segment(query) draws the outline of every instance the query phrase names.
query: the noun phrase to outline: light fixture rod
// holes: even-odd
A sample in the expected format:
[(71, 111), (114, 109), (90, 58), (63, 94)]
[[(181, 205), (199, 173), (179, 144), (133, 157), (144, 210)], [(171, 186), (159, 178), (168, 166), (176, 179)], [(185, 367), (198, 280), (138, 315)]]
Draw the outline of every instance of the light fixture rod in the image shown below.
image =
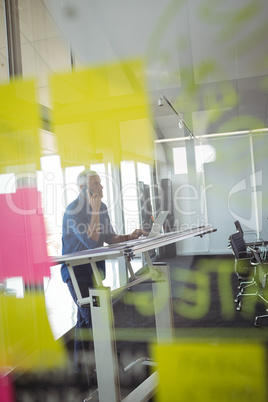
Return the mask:
[[(264, 128), (262, 129), (248, 130), (231, 132), (215, 133), (208, 134), (197, 136), (195, 138), (196, 140), (200, 140), (205, 139), (222, 137), (231, 136), (241, 135), (258, 134), (268, 134), (268, 128)], [(161, 139), (153, 141), (156, 143), (160, 143), (178, 141), (184, 141), (189, 139), (191, 138), (185, 137), (186, 138), (179, 137), (177, 138)]]
[(167, 103), (178, 117), (179, 117), (182, 123), (187, 130), (190, 134), (190, 135), (191, 138), (195, 138), (194, 134), (192, 132), (185, 122), (184, 121), (181, 116), (176, 110), (170, 102), (166, 97), (165, 95), (161, 95), (161, 96)]

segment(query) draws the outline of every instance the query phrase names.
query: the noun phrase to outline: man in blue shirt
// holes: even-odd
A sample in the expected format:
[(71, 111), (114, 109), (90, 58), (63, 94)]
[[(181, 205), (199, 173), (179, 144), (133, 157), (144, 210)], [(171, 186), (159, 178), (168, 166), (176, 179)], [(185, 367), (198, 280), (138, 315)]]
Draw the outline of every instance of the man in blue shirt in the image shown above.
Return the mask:
[[(77, 183), (80, 193), (76, 199), (67, 206), (63, 219), (62, 240), (62, 255), (103, 246), (104, 242), (110, 244), (137, 239), (143, 234), (148, 235), (142, 230), (136, 229), (131, 235), (116, 235), (110, 221), (106, 205), (101, 200), (103, 196), (103, 187), (99, 176), (95, 171), (85, 170), (77, 177)], [(79, 351), (84, 351), (84, 346), (82, 336), (82, 329), (87, 328), (91, 328), (91, 321), (90, 306), (86, 306), (80, 307), (77, 303), (77, 299), (67, 266), (64, 263), (61, 268), (61, 273), (63, 281), (67, 283), (68, 287), (73, 299), (77, 306), (77, 319), (75, 336), (74, 359), (75, 368), (78, 373), (80, 369), (79, 356)], [(74, 271), (82, 296), (86, 298), (89, 294), (88, 289), (94, 286), (94, 281), (92, 269), (90, 264), (85, 264), (74, 267)], [(102, 277), (105, 278), (105, 261), (101, 261), (96, 263)]]

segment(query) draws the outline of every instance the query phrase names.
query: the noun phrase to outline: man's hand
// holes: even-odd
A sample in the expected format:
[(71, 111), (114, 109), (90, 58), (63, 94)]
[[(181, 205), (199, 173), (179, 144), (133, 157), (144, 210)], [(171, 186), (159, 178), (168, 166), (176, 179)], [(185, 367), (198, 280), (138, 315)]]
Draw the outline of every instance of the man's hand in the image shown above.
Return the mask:
[(145, 231), (140, 229), (136, 229), (132, 234), (126, 235), (114, 235), (111, 239), (109, 243), (109, 244), (113, 244), (121, 242), (126, 242), (130, 240), (134, 240), (139, 238), (141, 235), (148, 236), (148, 233)]
[(100, 194), (94, 193), (91, 196), (89, 190), (87, 190), (88, 194), (88, 201), (92, 209), (92, 212), (99, 212), (101, 204), (101, 199), (99, 195)]
[(138, 239), (140, 236), (145, 235), (143, 236), (148, 236), (148, 233), (145, 231), (140, 229), (136, 229), (133, 233), (129, 235), (129, 240), (133, 240)]

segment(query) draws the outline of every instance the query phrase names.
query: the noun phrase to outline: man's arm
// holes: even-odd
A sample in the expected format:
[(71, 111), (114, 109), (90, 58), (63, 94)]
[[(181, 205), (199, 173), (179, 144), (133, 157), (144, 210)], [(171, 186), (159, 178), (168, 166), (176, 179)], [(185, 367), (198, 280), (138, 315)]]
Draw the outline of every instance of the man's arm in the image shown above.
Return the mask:
[(126, 242), (132, 240), (138, 239), (141, 235), (147, 236), (149, 234), (145, 231), (140, 229), (136, 229), (132, 234), (124, 235), (115, 235), (111, 238), (109, 243), (112, 244), (120, 242)]
[(87, 234), (93, 241), (98, 242), (100, 234), (100, 219), (99, 212), (101, 204), (101, 199), (98, 194), (94, 193), (92, 197), (88, 191), (88, 201), (91, 206), (92, 210), (91, 219), (90, 223), (87, 229)]

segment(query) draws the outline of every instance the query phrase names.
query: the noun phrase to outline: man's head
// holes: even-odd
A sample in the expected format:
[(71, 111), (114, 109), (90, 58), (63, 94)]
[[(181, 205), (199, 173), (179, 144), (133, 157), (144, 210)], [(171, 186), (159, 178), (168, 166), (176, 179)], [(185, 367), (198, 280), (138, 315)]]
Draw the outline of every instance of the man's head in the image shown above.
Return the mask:
[(103, 195), (103, 187), (101, 184), (101, 180), (99, 176), (95, 171), (91, 170), (85, 170), (79, 174), (77, 178), (77, 185), (79, 189), (80, 192), (84, 186), (88, 186), (93, 192), (93, 193), (97, 193), (102, 199)]

